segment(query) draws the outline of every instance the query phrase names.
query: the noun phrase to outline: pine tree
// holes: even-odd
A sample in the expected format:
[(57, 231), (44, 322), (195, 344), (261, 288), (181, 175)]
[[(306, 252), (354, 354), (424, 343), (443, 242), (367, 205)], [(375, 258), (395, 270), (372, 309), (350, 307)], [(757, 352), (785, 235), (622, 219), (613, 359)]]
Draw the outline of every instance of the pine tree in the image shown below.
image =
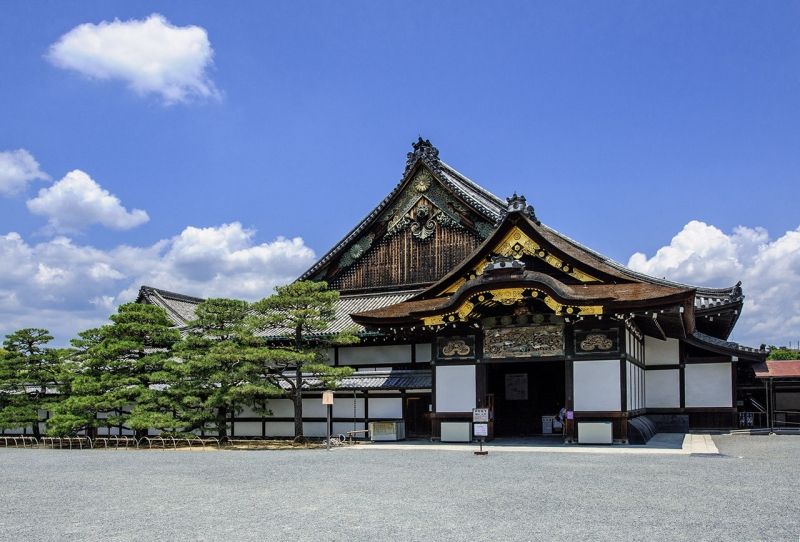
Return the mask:
[(54, 339), (47, 329), (26, 328), (7, 335), (3, 343), (4, 348), (0, 352), (0, 429), (10, 429), (30, 426), (34, 437), (40, 438), (40, 411), (48, 409), (54, 392), (61, 379), (63, 366), (59, 350), (44, 346)]
[(163, 422), (170, 416), (160, 409), (159, 394), (163, 391), (157, 387), (165, 377), (164, 365), (171, 355), (172, 345), (179, 340), (179, 333), (173, 326), (164, 310), (152, 305), (129, 303), (120, 306), (117, 313), (111, 316), (111, 324), (82, 332), (72, 343), (75, 348), (72, 358), (74, 364), (70, 396), (57, 405), (53, 416), (49, 422), (49, 431), (55, 435), (73, 434), (83, 429), (93, 436), (99, 426), (112, 427), (124, 425), (135, 429), (139, 434), (157, 420)]
[(283, 341), (264, 342), (261, 351), (260, 379), (282, 390), (285, 396), (292, 400), (294, 408), (295, 440), (303, 439), (303, 414), (302, 391), (308, 387), (308, 377), (320, 379), (326, 388), (336, 388), (342, 378), (353, 373), (350, 367), (334, 367), (326, 363), (325, 353), (328, 346), (356, 343), (358, 339), (352, 330), (334, 334), (326, 334), (325, 330), (335, 318), (339, 292), (329, 289), (326, 282), (298, 281), (288, 285), (276, 287), (273, 295), (253, 304), (253, 316), (247, 321), (254, 334), (269, 334), (286, 337)]
[(259, 355), (258, 342), (246, 324), (250, 309), (249, 304), (239, 300), (212, 298), (200, 303), (195, 310), (196, 319), (188, 325), (185, 336), (175, 350), (176, 357), (170, 366), (173, 376), (170, 382), (169, 393), (178, 416), (184, 422), (186, 430), (207, 429), (213, 430), (221, 439), (228, 435), (227, 423), (231, 414), (240, 412), (246, 404), (262, 411), (266, 399), (280, 394), (280, 390), (270, 383), (257, 378)]

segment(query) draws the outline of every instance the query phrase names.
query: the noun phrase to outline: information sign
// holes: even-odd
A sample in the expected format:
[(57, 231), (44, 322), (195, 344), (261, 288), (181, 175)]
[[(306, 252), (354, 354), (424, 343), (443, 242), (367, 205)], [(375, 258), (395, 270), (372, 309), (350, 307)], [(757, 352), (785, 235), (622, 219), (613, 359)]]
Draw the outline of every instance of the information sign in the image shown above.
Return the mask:
[(473, 434), (477, 437), (488, 437), (488, 423), (474, 423), (474, 430)]
[(334, 403), (334, 395), (333, 391), (327, 390), (329, 391), (324, 391), (322, 397), (322, 404), (325, 405), (333, 405)]
[(473, 422), (480, 423), (489, 423), (489, 408), (473, 408)]

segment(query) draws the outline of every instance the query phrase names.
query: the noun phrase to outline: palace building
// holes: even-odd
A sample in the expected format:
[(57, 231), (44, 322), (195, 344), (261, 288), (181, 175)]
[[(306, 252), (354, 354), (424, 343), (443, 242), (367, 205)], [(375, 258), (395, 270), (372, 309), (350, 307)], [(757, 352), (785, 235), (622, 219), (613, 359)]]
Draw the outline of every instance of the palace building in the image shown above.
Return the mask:
[[(742, 309), (744, 296), (740, 284), (721, 288), (704, 288), (658, 279), (630, 270), (543, 224), (521, 195), (502, 200), (443, 162), (431, 142), (420, 139), (409, 153), (402, 179), (374, 209), (300, 278), (326, 281), (341, 293), (336, 319), (327, 331), (334, 332), (358, 325), (361, 343), (329, 350), (329, 363), (358, 369), (336, 389), (332, 427), (328, 428), (318, 392), (310, 391), (304, 405), (305, 433), (310, 436), (364, 429), (374, 421), (401, 435), (456, 441), (471, 441), (473, 408), (490, 409), (489, 436), (521, 436), (553, 433), (552, 418), (562, 412), (564, 438), (570, 442), (644, 442), (657, 430), (737, 427), (740, 411), (757, 383), (754, 368), (762, 367), (768, 352), (727, 341)], [(288, 399), (270, 400), (271, 417), (262, 417), (247, 409), (230, 419), (233, 436), (293, 436), (292, 407)], [(201, 299), (143, 286), (138, 301), (163, 306), (178, 327), (186, 325)]]

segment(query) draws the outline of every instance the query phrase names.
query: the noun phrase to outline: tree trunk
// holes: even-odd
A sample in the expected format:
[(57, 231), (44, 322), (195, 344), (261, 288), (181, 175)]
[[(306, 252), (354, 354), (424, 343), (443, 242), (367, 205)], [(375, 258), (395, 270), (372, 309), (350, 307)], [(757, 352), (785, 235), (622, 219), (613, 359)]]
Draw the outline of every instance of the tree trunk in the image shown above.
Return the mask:
[(294, 403), (294, 413), (295, 435), (295, 439), (304, 437), (303, 428), (303, 424), (302, 395), (300, 386), (302, 382), (302, 377), (298, 371), (296, 382), (297, 387), (295, 391), (293, 399)]
[(223, 438), (227, 438), (227, 408), (223, 407), (219, 407), (217, 411), (217, 419), (218, 437), (221, 441)]
[[(302, 410), (302, 384), (303, 380), (302, 371), (302, 365), (299, 365), (295, 368), (296, 374), (295, 379), (294, 402), (295, 441), (304, 437), (303, 429)], [(302, 329), (300, 325), (295, 328), (295, 349), (298, 353), (302, 344)]]
[(40, 439), (41, 435), (39, 426), (38, 413), (38, 408), (37, 411), (37, 416), (36, 420), (32, 424), (32, 431), (33, 437), (37, 439), (37, 441)]

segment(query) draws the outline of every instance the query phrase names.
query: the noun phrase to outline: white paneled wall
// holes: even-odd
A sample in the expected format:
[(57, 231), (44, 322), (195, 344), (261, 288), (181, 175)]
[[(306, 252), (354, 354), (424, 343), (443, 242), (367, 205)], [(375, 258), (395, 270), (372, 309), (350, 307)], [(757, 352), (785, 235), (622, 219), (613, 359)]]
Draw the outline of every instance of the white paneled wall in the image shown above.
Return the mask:
[(711, 363), (709, 364), (687, 364), (685, 368), (685, 407), (732, 407), (732, 367), (730, 363)]
[(590, 361), (573, 361), (573, 380), (574, 410), (579, 411), (621, 411), (621, 401), (620, 360), (594, 360)]
[(369, 417), (371, 420), (390, 419), (398, 419), (402, 418), (402, 398), (387, 398), (369, 397)]
[(435, 366), (436, 374), (435, 384), (436, 388), (436, 412), (469, 412), (475, 407), (476, 391), (476, 374), (474, 365), (459, 365), (455, 366)]
[(646, 365), (676, 365), (680, 363), (679, 342), (677, 339), (668, 339), (664, 341), (647, 336), (645, 338), (645, 359)]
[(680, 374), (678, 369), (667, 369), (665, 370), (652, 370), (646, 371), (646, 404), (647, 408), (680, 408)]
[(356, 347), (339, 347), (339, 365), (355, 365), (407, 364), (411, 363), (411, 345), (405, 345), (370, 346)]

